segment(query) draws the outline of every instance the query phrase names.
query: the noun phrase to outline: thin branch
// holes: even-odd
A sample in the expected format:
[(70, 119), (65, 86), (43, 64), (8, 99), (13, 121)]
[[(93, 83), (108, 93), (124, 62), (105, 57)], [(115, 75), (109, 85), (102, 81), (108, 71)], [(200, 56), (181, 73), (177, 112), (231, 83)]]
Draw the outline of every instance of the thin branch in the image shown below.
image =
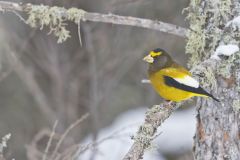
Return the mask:
[(133, 145), (131, 147), (128, 152), (123, 159), (124, 160), (138, 160), (143, 158), (144, 151), (150, 147), (151, 145), (152, 140), (156, 137), (157, 129), (179, 106), (174, 103), (164, 102), (164, 103), (160, 105), (156, 105), (151, 108), (146, 114), (145, 118), (145, 122), (140, 126), (136, 136), (133, 137), (134, 141)]
[[(115, 24), (121, 25), (125, 25), (138, 27), (150, 29), (168, 33), (171, 34), (182, 37), (186, 37), (187, 29), (173, 24), (162, 22), (157, 20), (153, 20), (141, 18), (125, 16), (121, 16), (109, 13), (110, 14), (104, 14), (88, 12), (82, 10), (83, 14), (80, 16), (82, 21), (88, 21), (99, 22)], [(38, 6), (39, 5), (34, 5), (29, 3), (25, 4), (10, 2), (0, 1), (0, 10), (6, 11), (10, 11), (29, 12), (34, 6)], [(64, 18), (65, 17), (67, 16), (67, 12), (68, 10), (63, 8), (62, 10), (61, 8), (61, 14)]]
[(81, 27), (80, 29), (81, 25), (81, 19), (79, 19), (78, 24), (78, 34), (80, 46), (82, 47), (82, 43), (81, 32)]
[(167, 23), (156, 20), (145, 19), (143, 18), (130, 17), (120, 16), (112, 14), (106, 14), (92, 13), (88, 13), (83, 17), (87, 20), (97, 22), (111, 23), (113, 24), (126, 25), (140, 27), (155, 30), (159, 31), (164, 32), (182, 37), (186, 37), (186, 35), (187, 29), (186, 29), (182, 27)]
[(23, 11), (24, 9), (22, 5), (23, 4), (14, 3), (12, 2), (0, 1), (0, 11), (9, 10), (10, 11), (14, 10), (19, 11)]
[(89, 117), (89, 113), (87, 113), (85, 114), (78, 119), (77, 121), (70, 125), (61, 137), (56, 146), (52, 154), (50, 159), (51, 159), (53, 160), (55, 157), (62, 143), (70, 131), (78, 125)]
[(94, 147), (99, 145), (104, 142), (108, 140), (115, 139), (115, 138), (119, 140), (121, 137), (125, 137), (130, 135), (128, 134), (123, 134), (124, 130), (129, 129), (129, 127), (134, 126), (137, 124), (132, 124), (134, 125), (129, 125), (121, 128), (113, 132), (109, 135), (105, 137), (100, 139), (101, 140), (94, 141), (85, 145), (79, 144), (77, 145), (78, 149), (75, 154), (75, 157), (78, 157), (86, 151), (90, 149), (93, 149)]
[(44, 152), (42, 160), (46, 160), (47, 159), (47, 155), (50, 147), (51, 147), (52, 141), (55, 134), (56, 129), (58, 122), (59, 121), (55, 121), (52, 131), (52, 132), (50, 136), (46, 147)]

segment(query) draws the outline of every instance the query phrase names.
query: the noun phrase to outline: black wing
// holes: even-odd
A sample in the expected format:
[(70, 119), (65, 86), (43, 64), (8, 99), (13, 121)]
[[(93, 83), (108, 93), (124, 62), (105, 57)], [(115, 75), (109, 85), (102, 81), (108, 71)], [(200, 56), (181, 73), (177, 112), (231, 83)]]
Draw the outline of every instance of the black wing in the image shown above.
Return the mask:
[(198, 88), (193, 88), (195, 87), (188, 86), (184, 84), (180, 83), (174, 79), (168, 76), (164, 76), (164, 80), (165, 84), (171, 87), (175, 87), (175, 88), (190, 92), (200, 94), (205, 95), (214, 99), (214, 100), (219, 102), (219, 100), (212, 95), (207, 92), (199, 86)]

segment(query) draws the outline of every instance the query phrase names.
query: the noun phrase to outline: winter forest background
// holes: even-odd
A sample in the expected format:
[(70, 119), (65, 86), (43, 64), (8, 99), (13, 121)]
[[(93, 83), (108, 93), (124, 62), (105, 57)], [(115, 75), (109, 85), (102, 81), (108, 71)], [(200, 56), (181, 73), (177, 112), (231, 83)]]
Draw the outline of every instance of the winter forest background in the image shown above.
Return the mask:
[[(75, 158), (81, 160), (102, 160), (121, 159), (129, 149), (132, 143), (131, 137), (135, 134), (139, 126), (144, 120), (146, 110), (156, 104), (163, 102), (149, 84), (140, 82), (147, 77), (147, 66), (142, 60), (149, 50), (160, 47), (168, 51), (176, 61), (186, 67), (189, 56), (185, 54), (186, 39), (178, 36), (148, 29), (104, 23), (88, 22), (81, 22), (80, 28), (82, 47), (79, 43), (79, 35), (78, 26), (71, 22), (64, 22), (71, 35), (65, 43), (57, 43), (57, 38), (52, 35), (48, 27), (38, 28), (30, 28), (15, 12), (5, 12), (0, 10), (0, 138), (11, 132), (11, 138), (8, 142), (8, 147), (4, 151), (4, 158), (9, 159), (27, 159), (31, 160), (48, 159), (48, 154), (51, 159), (66, 159)], [(187, 28), (186, 16), (182, 10), (190, 5), (188, 0), (120, 0), (46, 0), (30, 1), (23, 1), (23, 3), (41, 4), (69, 8), (73, 7), (80, 8), (89, 12), (110, 13), (125, 16), (130, 16), (158, 20)], [(179, 109), (158, 129), (158, 135), (144, 156), (145, 160), (193, 160), (192, 149), (194, 136), (196, 128), (196, 98), (188, 101)], [(60, 138), (69, 130), (63, 140)], [(48, 147), (50, 137), (52, 145)], [(23, 13), (22, 18), (28, 18)]]

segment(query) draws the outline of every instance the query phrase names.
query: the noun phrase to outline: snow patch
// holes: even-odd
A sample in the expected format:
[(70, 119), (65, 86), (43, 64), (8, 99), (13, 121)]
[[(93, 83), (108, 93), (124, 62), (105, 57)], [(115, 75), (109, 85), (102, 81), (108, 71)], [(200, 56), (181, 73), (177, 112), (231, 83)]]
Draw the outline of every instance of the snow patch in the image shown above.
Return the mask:
[[(192, 149), (193, 138), (195, 131), (195, 127), (196, 123), (195, 118), (195, 110), (196, 109), (192, 108), (187, 110), (181, 111), (177, 111), (170, 116), (162, 125), (158, 130), (162, 133), (156, 138), (153, 143), (153, 147), (144, 154), (144, 160), (167, 160), (162, 154), (181, 154)], [(143, 122), (146, 110), (146, 108), (140, 108), (131, 110), (117, 117), (115, 121), (108, 127), (101, 129), (98, 136), (98, 141), (116, 132), (123, 136), (116, 137), (112, 139), (107, 140), (102, 143), (98, 145), (98, 152), (95, 156), (95, 160), (105, 160), (122, 159), (129, 149), (133, 142), (130, 137), (135, 134), (139, 126)], [(83, 153), (78, 157), (78, 160), (85, 160), (91, 158), (92, 150), (90, 149)], [(81, 144), (87, 144), (92, 142), (92, 138), (90, 134)]]
[[(211, 56), (211, 60), (212, 59), (220, 60), (219, 55), (231, 56), (233, 54), (239, 51), (239, 49), (238, 45), (232, 44), (228, 44), (226, 45), (219, 45), (216, 50), (215, 53)], [(239, 19), (240, 21), (240, 18)]]
[(232, 20), (227, 23), (226, 26), (229, 27), (231, 25), (233, 28), (235, 30), (239, 28), (240, 28), (240, 16), (236, 17)]

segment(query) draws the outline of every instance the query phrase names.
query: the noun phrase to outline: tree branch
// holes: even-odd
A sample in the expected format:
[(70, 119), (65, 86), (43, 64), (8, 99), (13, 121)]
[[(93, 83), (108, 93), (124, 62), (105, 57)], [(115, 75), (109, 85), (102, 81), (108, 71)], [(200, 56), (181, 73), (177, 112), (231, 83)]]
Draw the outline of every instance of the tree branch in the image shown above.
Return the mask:
[[(112, 14), (106, 14), (94, 13), (88, 12), (81, 10), (83, 14), (81, 16), (81, 20), (86, 21), (100, 22), (107, 23), (132, 26), (144, 28), (155, 30), (171, 34), (182, 37), (186, 37), (187, 29), (176, 25), (163, 22), (156, 20), (145, 19), (143, 18), (121, 16)], [(27, 12), (31, 11), (33, 7), (39, 6), (41, 5), (35, 5), (28, 3), (26, 4), (11, 2), (0, 1), (0, 11), (6, 11), (17, 12), (15, 11), (22, 12)], [(68, 10), (64, 8), (61, 8), (61, 12), (60, 10), (62, 16), (65, 17), (67, 16), (67, 12)]]
[(185, 37), (186, 35), (187, 29), (186, 29), (182, 27), (167, 23), (155, 20), (156, 21), (147, 19), (132, 17), (128, 17), (120, 16), (112, 14), (107, 14), (91, 13), (87, 13), (84, 18), (87, 20), (91, 21), (108, 23), (124, 25), (127, 25), (139, 27), (146, 28), (159, 31), (164, 32), (182, 37)]
[(134, 141), (134, 142), (130, 149), (123, 159), (124, 160), (137, 160), (142, 159), (144, 152), (147, 149), (151, 146), (151, 142), (154, 138), (157, 131), (157, 129), (179, 106), (174, 103), (165, 102), (162, 104), (153, 106), (149, 111), (147, 111), (145, 118), (145, 122), (140, 126), (136, 136), (133, 137)]

